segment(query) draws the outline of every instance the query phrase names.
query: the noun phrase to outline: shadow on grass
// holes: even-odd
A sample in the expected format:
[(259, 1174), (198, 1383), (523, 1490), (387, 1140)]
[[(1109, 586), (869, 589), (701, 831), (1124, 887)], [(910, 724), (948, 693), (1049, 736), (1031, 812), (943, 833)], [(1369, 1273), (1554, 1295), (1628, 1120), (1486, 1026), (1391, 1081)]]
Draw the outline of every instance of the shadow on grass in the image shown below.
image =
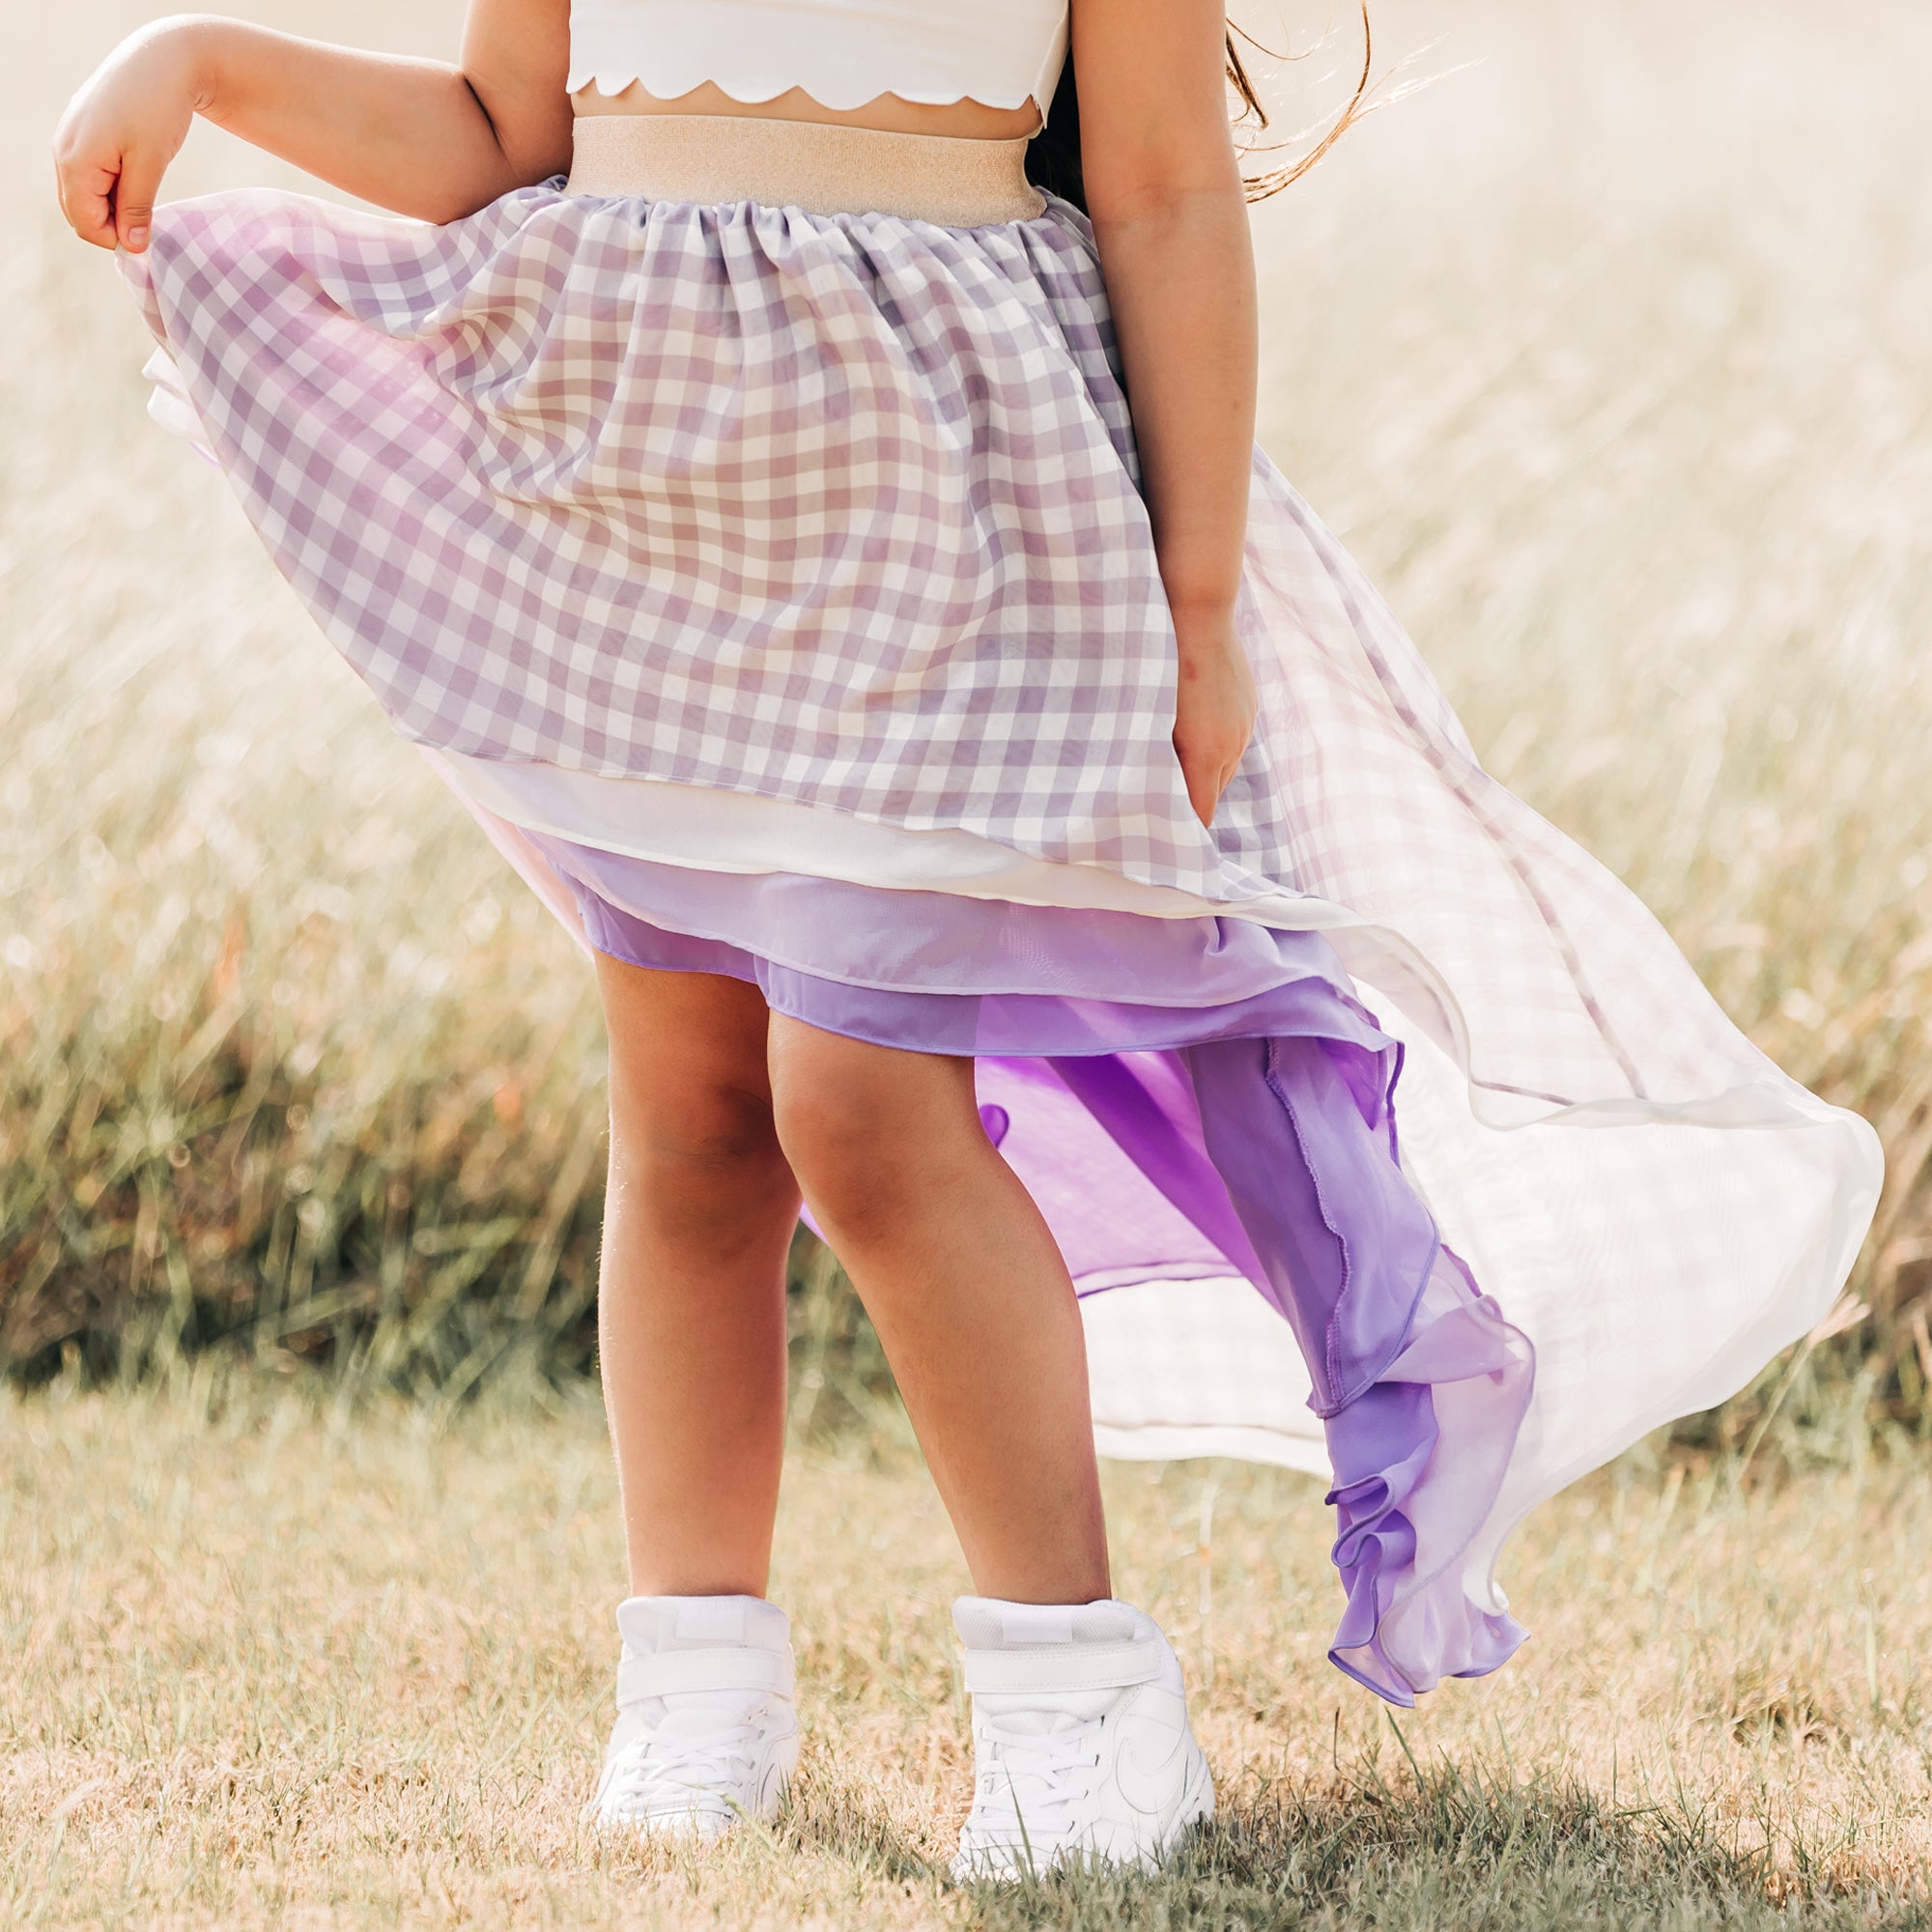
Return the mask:
[[(990, 1932), (1057, 1927), (1058, 1932), (1183, 1932), (1183, 1928), (1381, 1928), (1396, 1932), (1702, 1932), (1702, 1928), (1925, 1928), (1932, 1925), (1932, 1900), (1858, 1858), (1853, 1845), (1813, 1846), (1777, 1832), (1768, 1857), (1766, 1820), (1717, 1820), (1679, 1804), (1615, 1806), (1585, 1785), (1542, 1776), (1521, 1782), (1507, 1767), (1440, 1767), (1390, 1783), (1373, 1768), (1321, 1786), (1293, 1786), (1255, 1776), (1223, 1800), (1218, 1818), (1153, 1877), (1086, 1868), (1017, 1886), (978, 1885), (964, 1889), (965, 1924)], [(901, 1879), (932, 1867), (887, 1847), (882, 1819), (853, 1817), (833, 1837), (860, 1828), (841, 1848)]]

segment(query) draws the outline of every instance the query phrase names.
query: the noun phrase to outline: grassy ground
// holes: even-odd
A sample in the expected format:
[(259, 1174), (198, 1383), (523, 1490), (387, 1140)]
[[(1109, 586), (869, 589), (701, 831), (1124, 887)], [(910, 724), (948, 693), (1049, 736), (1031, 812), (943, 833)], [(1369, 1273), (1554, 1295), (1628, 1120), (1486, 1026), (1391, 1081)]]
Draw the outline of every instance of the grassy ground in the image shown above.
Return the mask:
[(1121, 1590), (1161, 1615), (1183, 1656), (1223, 1803), (1213, 1833), (1159, 1881), (1087, 1880), (1009, 1893), (952, 1889), (939, 1872), (966, 1799), (964, 1717), (946, 1607), (966, 1579), (926, 1478), (888, 1421), (866, 1447), (793, 1461), (774, 1593), (795, 1613), (807, 1738), (796, 1806), (775, 1832), (700, 1858), (599, 1841), (579, 1823), (608, 1715), (618, 1558), (612, 1480), (596, 1411), (350, 1409), (211, 1377), (165, 1397), (8, 1400), (0, 1414), (0, 1632), (9, 1687), (0, 1706), (0, 1918), (9, 1923), (220, 1926), (548, 1925), (1666, 1927), (1930, 1924), (1932, 1578), (1911, 1556), (1932, 1534), (1932, 1465), (1916, 1454), (1740, 1494), (1723, 1475), (1629, 1463), (1571, 1492), (1534, 1520), (1508, 1572), (1533, 1641), (1497, 1680), (1455, 1686), (1397, 1722), (1325, 1664), (1322, 1643), (1337, 1607), (1317, 1485), (1277, 1472), (1219, 1464), (1113, 1465), (1108, 1480)]

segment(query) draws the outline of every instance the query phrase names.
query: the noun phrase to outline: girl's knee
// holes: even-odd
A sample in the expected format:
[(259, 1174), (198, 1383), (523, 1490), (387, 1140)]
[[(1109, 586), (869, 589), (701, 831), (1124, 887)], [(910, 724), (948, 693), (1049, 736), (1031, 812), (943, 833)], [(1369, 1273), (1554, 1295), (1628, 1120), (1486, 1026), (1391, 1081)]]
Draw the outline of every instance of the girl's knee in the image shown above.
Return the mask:
[(774, 1122), (778, 1139), (799, 1183), (820, 1216), (851, 1232), (906, 1192), (928, 1183), (957, 1149), (963, 1131), (980, 1132), (972, 1094), (971, 1063), (879, 1047), (794, 1027), (782, 1041), (775, 1034), (772, 1067)]
[(720, 1171), (782, 1164), (774, 1124), (766, 1065), (766, 1011), (757, 990), (716, 976), (668, 974), (637, 968), (600, 956), (598, 963), (611, 1044), (610, 1082), (613, 1166), (619, 1169)]
[(719, 1171), (782, 1164), (783, 1159), (769, 1097), (723, 1083), (698, 1080), (671, 1084), (611, 1084), (612, 1157), (620, 1164), (636, 1162), (659, 1169), (668, 1166)]

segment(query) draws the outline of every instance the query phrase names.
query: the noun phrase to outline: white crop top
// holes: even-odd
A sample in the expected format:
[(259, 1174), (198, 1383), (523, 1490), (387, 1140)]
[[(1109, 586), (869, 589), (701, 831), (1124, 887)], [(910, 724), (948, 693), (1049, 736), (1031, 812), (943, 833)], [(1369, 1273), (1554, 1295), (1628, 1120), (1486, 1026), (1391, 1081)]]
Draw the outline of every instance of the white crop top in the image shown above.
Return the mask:
[(795, 86), (831, 110), (852, 110), (886, 93), (923, 105), (971, 100), (993, 108), (1017, 109), (1031, 98), (1045, 115), (1059, 78), (1068, 43), (1068, 0), (571, 0), (569, 92), (594, 83), (601, 94), (617, 94), (635, 80), (659, 99), (674, 99), (708, 81), (746, 104), (767, 101)]

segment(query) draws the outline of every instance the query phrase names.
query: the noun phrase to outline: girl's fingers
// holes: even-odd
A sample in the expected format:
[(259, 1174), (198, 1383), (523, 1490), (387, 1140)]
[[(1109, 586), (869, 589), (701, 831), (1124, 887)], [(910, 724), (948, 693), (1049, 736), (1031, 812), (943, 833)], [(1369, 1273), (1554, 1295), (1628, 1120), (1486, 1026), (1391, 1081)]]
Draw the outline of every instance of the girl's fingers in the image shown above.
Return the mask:
[(1182, 758), (1183, 780), (1191, 807), (1205, 827), (1211, 824), (1213, 810), (1218, 799), (1218, 789), (1213, 785), (1211, 773), (1201, 770), (1199, 759)]
[(1247, 748), (1244, 743), (1239, 753), (1232, 756), (1225, 755), (1210, 763), (1207, 754), (1185, 753), (1176, 747), (1189, 802), (1204, 826), (1211, 828), (1214, 813), (1222, 796), (1238, 772)]
[(147, 246), (155, 198), (159, 186), (164, 165), (142, 154), (130, 153), (123, 156), (121, 171), (114, 192), (114, 225), (119, 245), (131, 253), (141, 253)]
[(117, 242), (114, 209), (115, 169), (98, 164), (61, 163), (57, 168), (60, 203), (65, 216), (77, 236), (95, 245), (113, 250)]

